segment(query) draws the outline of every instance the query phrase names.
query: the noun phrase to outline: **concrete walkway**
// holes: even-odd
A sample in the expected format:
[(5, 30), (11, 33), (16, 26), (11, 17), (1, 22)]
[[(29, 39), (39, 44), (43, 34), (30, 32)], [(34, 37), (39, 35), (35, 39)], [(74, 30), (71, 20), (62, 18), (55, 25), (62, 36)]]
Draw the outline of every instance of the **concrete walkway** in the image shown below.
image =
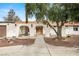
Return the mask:
[(53, 46), (46, 44), (43, 38), (43, 36), (37, 36), (36, 40), (34, 44), (29, 46), (23, 45), (12, 46), (6, 47), (0, 47), (0, 56), (75, 56), (79, 55), (79, 48), (73, 48), (69, 47), (71, 48), (67, 47), (55, 46)]

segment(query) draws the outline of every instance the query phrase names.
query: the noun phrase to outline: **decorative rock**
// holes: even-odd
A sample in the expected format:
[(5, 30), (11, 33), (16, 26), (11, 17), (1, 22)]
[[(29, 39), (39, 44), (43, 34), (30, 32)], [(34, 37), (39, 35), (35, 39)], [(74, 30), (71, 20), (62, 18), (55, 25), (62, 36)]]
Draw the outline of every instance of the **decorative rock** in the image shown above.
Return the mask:
[(13, 41), (9, 41), (9, 44), (15, 43)]

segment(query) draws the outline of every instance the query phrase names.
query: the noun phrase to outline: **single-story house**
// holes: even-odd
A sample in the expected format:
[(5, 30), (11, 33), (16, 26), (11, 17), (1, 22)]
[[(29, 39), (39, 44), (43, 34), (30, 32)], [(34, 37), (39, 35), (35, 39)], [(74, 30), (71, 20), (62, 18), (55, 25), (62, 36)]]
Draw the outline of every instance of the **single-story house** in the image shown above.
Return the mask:
[[(53, 36), (57, 35), (56, 34), (53, 29), (52, 30), (49, 26), (42, 24), (40, 24), (36, 22), (27, 22), (29, 23), (21, 22), (0, 22), (0, 37), (15, 37), (28, 36), (32, 36), (43, 35), (47, 37)], [(65, 24), (62, 29), (62, 36), (73, 35), (79, 35), (79, 23), (65, 23)], [(55, 28), (57, 27), (55, 26), (54, 26)]]

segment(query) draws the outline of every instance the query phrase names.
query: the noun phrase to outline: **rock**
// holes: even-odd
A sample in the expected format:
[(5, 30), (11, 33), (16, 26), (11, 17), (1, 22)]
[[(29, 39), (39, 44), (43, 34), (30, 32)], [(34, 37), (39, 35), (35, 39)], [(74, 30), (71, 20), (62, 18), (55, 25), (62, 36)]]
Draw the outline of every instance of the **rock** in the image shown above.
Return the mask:
[(9, 44), (15, 43), (13, 41), (9, 41)]

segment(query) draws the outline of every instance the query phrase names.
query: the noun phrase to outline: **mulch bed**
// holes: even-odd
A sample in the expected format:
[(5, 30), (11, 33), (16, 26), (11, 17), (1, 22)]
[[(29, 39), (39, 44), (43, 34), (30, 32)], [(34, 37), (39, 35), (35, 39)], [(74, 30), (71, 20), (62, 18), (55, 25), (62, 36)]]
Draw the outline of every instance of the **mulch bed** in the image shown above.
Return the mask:
[(51, 38), (45, 37), (45, 42), (48, 44), (56, 46), (60, 46), (71, 47), (78, 47), (79, 45), (79, 36), (75, 37), (72, 37), (64, 39), (66, 40), (60, 40), (62, 41), (54, 40), (57, 38)]
[[(9, 40), (5, 40), (1, 39), (3, 40), (0, 39), (0, 47), (8, 46), (12, 46), (21, 45), (30, 45), (34, 44), (35, 40), (36, 39), (19, 39), (8, 41)], [(11, 42), (13, 43), (10, 43)]]

